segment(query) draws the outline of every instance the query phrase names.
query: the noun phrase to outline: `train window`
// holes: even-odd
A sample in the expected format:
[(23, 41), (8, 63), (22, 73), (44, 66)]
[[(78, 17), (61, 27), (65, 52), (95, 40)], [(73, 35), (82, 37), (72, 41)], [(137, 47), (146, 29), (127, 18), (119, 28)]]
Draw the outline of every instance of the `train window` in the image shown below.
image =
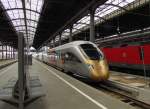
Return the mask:
[(95, 47), (91, 44), (81, 44), (80, 46), (88, 57), (93, 60), (98, 60), (102, 58), (102, 54), (98, 51), (96, 47)]
[(74, 54), (70, 53), (66, 53), (65, 55), (65, 59), (69, 61), (77, 62), (81, 62)]

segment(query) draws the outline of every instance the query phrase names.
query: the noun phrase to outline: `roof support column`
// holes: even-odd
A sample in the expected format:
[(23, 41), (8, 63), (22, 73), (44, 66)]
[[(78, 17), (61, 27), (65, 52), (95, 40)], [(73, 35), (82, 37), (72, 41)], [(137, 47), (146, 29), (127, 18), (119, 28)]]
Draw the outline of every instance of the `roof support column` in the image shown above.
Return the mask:
[(11, 45), (11, 60), (13, 58), (12, 47)]
[(6, 61), (7, 59), (7, 43), (6, 45)]
[(8, 46), (8, 59), (10, 59), (10, 46), (8, 44), (7, 48)]
[(3, 48), (4, 50), (3, 45), (2, 43), (2, 61), (4, 57), (4, 55), (3, 50), (4, 52)]
[(9, 59), (11, 59), (11, 46), (9, 46)]
[(9, 44), (9, 59), (11, 59), (11, 48)]
[(15, 59), (14, 48), (13, 48), (12, 52), (13, 50), (13, 59)]
[(73, 25), (71, 25), (70, 28), (70, 33), (69, 42), (72, 42), (72, 31)]
[(94, 20), (95, 9), (90, 9), (90, 41), (93, 42), (95, 41), (95, 33)]
[[(25, 81), (26, 83), (24, 76), (25, 78), (25, 68), (24, 70), (25, 66), (24, 68), (25, 63), (24, 56), (25, 58), (24, 53), (24, 37), (23, 33), (19, 33), (18, 42), (18, 83), (15, 85), (18, 85), (18, 93), (19, 99), (18, 97), (19, 103), (18, 102), (19, 106), (19, 109), (24, 109), (24, 104), (23, 106), (24, 101), (25, 91), (24, 92), (25, 86)], [(16, 89), (14, 87), (14, 93)]]
[(62, 33), (59, 33), (59, 45), (61, 45), (61, 37)]

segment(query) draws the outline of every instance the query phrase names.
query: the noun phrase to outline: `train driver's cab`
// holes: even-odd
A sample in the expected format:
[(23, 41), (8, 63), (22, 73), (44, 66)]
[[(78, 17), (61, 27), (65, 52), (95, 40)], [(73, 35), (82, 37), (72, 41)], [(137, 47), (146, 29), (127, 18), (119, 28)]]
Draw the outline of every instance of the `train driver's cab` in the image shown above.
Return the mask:
[(100, 60), (104, 59), (104, 54), (103, 56), (102, 52), (99, 52), (101, 51), (97, 49), (94, 45), (90, 44), (81, 44), (80, 47), (81, 52), (82, 52), (87, 59), (94, 60)]

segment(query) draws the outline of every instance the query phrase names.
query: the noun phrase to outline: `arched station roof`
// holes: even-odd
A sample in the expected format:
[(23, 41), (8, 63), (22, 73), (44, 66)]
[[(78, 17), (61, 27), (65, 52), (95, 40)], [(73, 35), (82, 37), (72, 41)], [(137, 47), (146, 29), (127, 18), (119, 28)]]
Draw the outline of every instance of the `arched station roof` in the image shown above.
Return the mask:
[[(35, 34), (38, 22), (42, 8), (44, 1), (42, 0), (0, 0), (1, 4), (2, 6), (3, 4), (3, 13), (5, 13), (8, 17), (11, 24), (12, 22), (12, 25), (16, 32), (23, 32), (25, 37), (26, 43), (27, 41), (30, 45), (31, 43), (32, 45)], [(7, 36), (7, 33), (6, 34)]]
[[(0, 10), (3, 15), (3, 17), (1, 14), (0, 22), (6, 26), (0, 26), (3, 30), (0, 30), (0, 35), (4, 35), (2, 39), (0, 40), (8, 41), (8, 36), (13, 39), (15, 40), (10, 40), (14, 42), (13, 43), (17, 42), (17, 32), (23, 32), (26, 40), (31, 46), (32, 44), (37, 48), (54, 33), (60, 28), (69, 20), (74, 16), (81, 10), (86, 7), (89, 3), (93, 3), (97, 1), (105, 2), (107, 0), (0, 0)], [(11, 31), (8, 30), (12, 29), (11, 30)]]
[[(107, 44), (105, 40), (108, 38), (110, 39), (109, 42), (110, 44), (114, 42), (116, 43), (119, 41), (117, 40), (115, 41), (116, 38), (125, 34), (127, 35), (129, 32), (129, 34), (133, 33), (134, 34), (138, 29), (139, 33), (142, 32), (148, 31), (150, 27), (150, 13), (149, 8), (150, 10), (150, 3), (149, 5), (150, 0), (108, 0), (102, 5), (98, 6), (95, 12), (95, 33), (96, 43), (100, 43), (107, 46)], [(90, 31), (89, 30), (90, 17), (89, 14), (87, 14), (76, 22), (73, 26), (73, 40), (89, 40)], [(64, 29), (63, 33), (62, 42), (62, 44), (68, 42), (69, 37), (70, 33), (66, 34)], [(56, 45), (59, 45), (59, 39), (60, 38), (56, 37)], [(146, 39), (150, 37), (146, 37), (146, 36), (141, 39), (143, 40), (148, 40)], [(131, 37), (127, 39), (131, 39), (130, 41), (132, 41), (132, 39), (132, 37)], [(53, 44), (53, 43), (54, 42), (50, 43)]]
[[(58, 35), (62, 32), (62, 40), (68, 40), (69, 34), (69, 28), (71, 24), (73, 28), (72, 32), (75, 37), (76, 35), (78, 39), (83, 38), (79, 36), (82, 34), (88, 31), (90, 20), (89, 10), (92, 8), (95, 8), (95, 24), (100, 24), (95, 26), (99, 28), (100, 28), (96, 34), (105, 35), (110, 35), (104, 33), (109, 33), (114, 34), (114, 32), (121, 32), (125, 30), (127, 30), (126, 29), (123, 22), (124, 22), (126, 18), (130, 18), (133, 24), (134, 22), (135, 24), (136, 29), (139, 28), (143, 28), (144, 26), (150, 24), (148, 23), (143, 23), (139, 26), (137, 26), (132, 17), (132, 15), (137, 15), (139, 14), (135, 12), (131, 14), (129, 10), (126, 7), (136, 1), (139, 1), (139, 4), (142, 4), (143, 1), (148, 2), (150, 1), (150, 0), (0, 0), (0, 14), (0, 28), (0, 40), (1, 42), (5, 42), (7, 41), (13, 44), (13, 46), (17, 46), (17, 33), (19, 32), (23, 32), (26, 40), (29, 44), (34, 46), (35, 48), (39, 48), (43, 43), (43, 45), (47, 44), (52, 41), (51, 40), (55, 38), (56, 43), (59, 40)], [(130, 14), (131, 15), (124, 14), (125, 16), (118, 17), (110, 18), (113, 16), (110, 14), (117, 11), (120, 12), (126, 12)], [(111, 29), (112, 31), (107, 32), (109, 31), (106, 29)], [(140, 18), (144, 16), (142, 15), (141, 14)], [(147, 15), (146, 18), (150, 18)], [(121, 26), (119, 25), (123, 25), (123, 27)], [(86, 34), (87, 36), (90, 34)], [(129, 27), (126, 28), (129, 29)]]

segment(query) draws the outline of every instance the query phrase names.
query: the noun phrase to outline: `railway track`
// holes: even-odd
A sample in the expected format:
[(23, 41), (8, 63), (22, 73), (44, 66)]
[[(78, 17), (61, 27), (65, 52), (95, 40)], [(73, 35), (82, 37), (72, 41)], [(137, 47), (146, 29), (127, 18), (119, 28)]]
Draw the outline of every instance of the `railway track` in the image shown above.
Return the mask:
[(121, 83), (114, 81), (108, 80), (108, 81), (96, 84), (95, 83), (93, 84), (94, 83), (89, 83), (78, 77), (71, 75), (69, 75), (87, 84), (92, 86), (93, 87), (98, 89), (98, 90), (102, 91), (107, 94), (116, 98), (123, 102), (128, 104), (136, 108), (137, 109), (150, 109), (150, 90), (146, 91), (143, 89), (138, 88), (134, 87), (130, 87), (130, 86), (123, 84), (125, 83)]
[[(118, 99), (119, 99), (124, 102), (137, 108), (138, 109), (150, 109), (150, 102), (146, 97), (145, 99), (143, 95), (143, 99), (139, 99), (141, 95), (140, 96), (141, 92), (140, 91), (138, 91), (142, 89), (133, 88), (135, 87), (130, 87), (124, 84), (109, 80), (106, 82), (101, 83), (97, 86), (95, 87), (97, 88), (103, 91), (103, 92), (115, 97)], [(150, 96), (149, 97), (148, 95), (146, 96), (150, 98)], [(142, 95), (144, 93), (143, 91)], [(150, 94), (150, 91), (149, 92)]]
[(87, 84), (105, 93), (108, 95), (112, 96), (118, 99), (123, 102), (128, 104), (136, 108), (137, 109), (150, 109), (150, 90), (141, 89), (136, 87), (132, 87), (120, 82), (110, 80), (100, 83), (97, 84), (93, 83), (89, 83), (86, 81), (85, 81), (78, 77), (71, 75), (69, 76), (73, 76), (71, 77), (75, 78), (85, 83), (86, 84)]

